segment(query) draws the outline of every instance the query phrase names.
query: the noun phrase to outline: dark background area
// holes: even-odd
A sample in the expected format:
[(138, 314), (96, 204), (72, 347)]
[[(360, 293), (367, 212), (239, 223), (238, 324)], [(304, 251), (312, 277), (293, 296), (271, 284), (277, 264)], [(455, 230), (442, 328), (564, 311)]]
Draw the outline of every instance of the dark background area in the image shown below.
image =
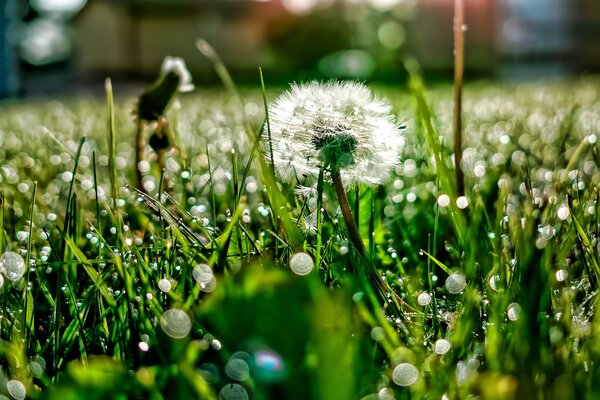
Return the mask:
[[(228, 67), (237, 83), (243, 85), (258, 85), (258, 66), (262, 67), (268, 83), (278, 85), (293, 81), (313, 79), (348, 78), (394, 84), (404, 81), (403, 58), (413, 56), (419, 61), (429, 81), (448, 80), (452, 77), (452, 36), (453, 0), (86, 0), (0, 0), (0, 97), (97, 91), (106, 75), (122, 85), (139, 85), (155, 78), (163, 58), (168, 55), (184, 57), (197, 85), (208, 86), (219, 83), (211, 63), (195, 49), (196, 38), (203, 38), (213, 45)], [(575, 76), (600, 71), (600, 0), (466, 0), (466, 73), (468, 79), (488, 78), (514, 81)]]

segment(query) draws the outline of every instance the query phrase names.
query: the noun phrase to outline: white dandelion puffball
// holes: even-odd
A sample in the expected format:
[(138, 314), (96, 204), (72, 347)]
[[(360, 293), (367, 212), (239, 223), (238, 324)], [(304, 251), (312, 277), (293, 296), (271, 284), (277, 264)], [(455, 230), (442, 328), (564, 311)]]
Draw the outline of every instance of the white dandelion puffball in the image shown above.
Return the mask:
[(186, 66), (184, 59), (177, 57), (166, 56), (163, 61), (161, 67), (161, 71), (164, 75), (169, 72), (173, 72), (179, 77), (180, 81), (178, 88), (179, 92), (189, 92), (195, 89), (192, 81), (192, 77)]
[(350, 185), (360, 183), (376, 185), (384, 181), (397, 163), (398, 155), (404, 144), (404, 138), (388, 101), (378, 98), (363, 84), (348, 81), (340, 82), (333, 81), (325, 83), (313, 82), (300, 85), (293, 84), (290, 90), (281, 95), (269, 109), (269, 116), (271, 139), (270, 143), (268, 129), (264, 130), (264, 149), (267, 160), (271, 162), (271, 151), (275, 169), (283, 179), (300, 179), (318, 177), (321, 168), (340, 171), (344, 183)]

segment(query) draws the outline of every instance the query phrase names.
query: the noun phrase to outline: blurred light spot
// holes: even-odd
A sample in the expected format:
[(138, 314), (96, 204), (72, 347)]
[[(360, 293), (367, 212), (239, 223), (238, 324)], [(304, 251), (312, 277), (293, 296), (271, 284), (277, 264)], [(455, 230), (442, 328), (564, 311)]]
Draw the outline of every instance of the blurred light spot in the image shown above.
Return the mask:
[(232, 357), (227, 363), (225, 367), (225, 372), (229, 378), (238, 381), (244, 381), (248, 379), (250, 375), (249, 371), (249, 367), (245, 360), (238, 358), (234, 358)]
[(419, 376), (419, 372), (417, 368), (411, 364), (407, 363), (401, 363), (395, 367), (393, 371), (392, 378), (395, 384), (399, 386), (409, 386), (413, 384), (417, 381)]
[(278, 381), (284, 377), (285, 373), (284, 363), (282, 357), (277, 353), (271, 350), (260, 350), (255, 353), (254, 356), (255, 373), (253, 375), (259, 380), (266, 382)]
[(319, 61), (318, 66), (319, 69), (325, 76), (337, 78), (342, 77), (365, 78), (371, 75), (375, 67), (375, 62), (372, 56), (365, 51), (359, 50), (345, 50), (332, 53), (324, 57)]
[(451, 346), (450, 342), (448, 340), (444, 339), (438, 339), (434, 344), (434, 352), (437, 354), (441, 355), (445, 354), (450, 350)]
[(389, 21), (382, 24), (379, 28), (377, 32), (378, 39), (383, 46), (391, 50), (397, 50), (404, 44), (406, 36), (404, 28), (398, 23), (394, 21)]
[(66, 27), (57, 21), (40, 18), (31, 22), (25, 26), (20, 46), (20, 54), (24, 61), (33, 65), (42, 65), (67, 59), (71, 52), (71, 45), (69, 35)]
[(463, 196), (461, 196), (456, 199), (456, 201), (457, 207), (460, 209), (464, 209), (468, 206), (469, 202), (467, 197)]
[(183, 311), (179, 309), (174, 308), (164, 312), (160, 319), (160, 323), (161, 327), (166, 334), (171, 337), (176, 339), (180, 339), (185, 337), (190, 332), (191, 328), (191, 321), (189, 316)]
[(438, 197), (437, 202), (437, 203), (440, 207), (444, 208), (447, 207), (450, 203), (450, 197), (446, 194), (442, 194)]
[(21, 400), (25, 399), (26, 395), (26, 389), (23, 383), (17, 380), (9, 380), (6, 384), (7, 389), (9, 393), (13, 398), (17, 400)]
[(372, 340), (377, 341), (382, 341), (385, 337), (385, 332), (383, 328), (381, 327), (375, 327), (371, 330), (371, 334), (370, 335)]
[(235, 383), (231, 383), (233, 384), (228, 384), (223, 387), (219, 393), (218, 400), (248, 400), (249, 398), (248, 394), (244, 387)]
[(73, 15), (82, 9), (85, 4), (86, 4), (87, 0), (30, 0), (31, 5), (34, 9), (40, 13), (49, 13), (62, 14)]
[(313, 8), (317, 6), (321, 0), (282, 0), (283, 6), (289, 11), (293, 13), (300, 14), (304, 14), (310, 12)]
[(448, 277), (445, 282), (445, 287), (448, 292), (452, 294), (457, 294), (461, 292), (465, 289), (466, 285), (466, 281), (465, 277), (461, 274), (457, 272), (455, 272)]
[(301, 252), (293, 255), (290, 260), (290, 267), (293, 272), (298, 275), (302, 276), (307, 275), (313, 270), (314, 264), (312, 257), (306, 253)]

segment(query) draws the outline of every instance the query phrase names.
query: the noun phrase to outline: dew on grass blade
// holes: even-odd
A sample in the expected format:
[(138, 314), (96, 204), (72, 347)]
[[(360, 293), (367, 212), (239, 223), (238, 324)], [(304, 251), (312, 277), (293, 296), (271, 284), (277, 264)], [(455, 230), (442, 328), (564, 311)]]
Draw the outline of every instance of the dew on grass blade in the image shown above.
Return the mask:
[(290, 260), (290, 267), (293, 272), (298, 275), (302, 276), (307, 275), (313, 270), (314, 264), (312, 257), (306, 253), (300, 252), (293, 255)]
[(231, 383), (224, 386), (219, 393), (219, 400), (248, 400), (249, 398), (248, 394), (245, 388), (240, 385), (235, 383)]
[(441, 355), (445, 354), (450, 350), (451, 346), (450, 342), (448, 340), (444, 339), (438, 339), (434, 344), (434, 352), (437, 354)]
[(445, 283), (445, 287), (448, 292), (452, 294), (456, 294), (460, 293), (465, 289), (466, 285), (466, 281), (465, 276), (457, 272), (454, 272), (446, 279)]
[[(558, 282), (562, 282), (566, 280), (568, 276), (568, 272), (566, 270), (562, 269), (558, 271), (557, 271), (555, 275)], [(1, 288), (1, 284), (0, 286)]]
[(570, 213), (568, 206), (563, 204), (558, 208), (557, 213), (558, 218), (563, 221), (567, 219), (569, 217)]
[(9, 280), (13, 281), (17, 281), (22, 277), (25, 272), (25, 263), (22, 256), (15, 252), (9, 251), (5, 251), (0, 258), (0, 272), (3, 272)]
[(520, 304), (516, 303), (510, 303), (507, 309), (507, 316), (509, 320), (513, 321), (517, 321), (519, 317), (521, 312), (521, 308)]
[(162, 292), (167, 293), (171, 291), (172, 286), (171, 282), (167, 279), (164, 279), (164, 278), (158, 281), (158, 287)]
[(166, 334), (171, 337), (177, 339), (181, 339), (188, 335), (191, 329), (191, 321), (189, 316), (183, 311), (179, 309), (174, 308), (168, 310), (164, 312), (160, 319), (160, 323), (161, 327)]
[(423, 292), (419, 294), (417, 298), (417, 302), (422, 306), (426, 306), (430, 304), (432, 300), (432, 298), (430, 294), (426, 292)]
[(401, 363), (395, 367), (393, 371), (392, 378), (395, 384), (399, 386), (409, 386), (413, 384), (418, 380), (419, 376), (419, 372), (417, 368), (413, 365), (409, 363)]
[(7, 390), (12, 397), (17, 400), (21, 400), (25, 399), (26, 395), (26, 389), (23, 383), (17, 380), (9, 380), (6, 384)]
[(464, 209), (468, 207), (469, 203), (469, 201), (467, 197), (465, 196), (461, 196), (456, 199), (456, 204), (459, 209)]
[(394, 392), (390, 388), (384, 387), (378, 393), (378, 400), (394, 400), (395, 398)]

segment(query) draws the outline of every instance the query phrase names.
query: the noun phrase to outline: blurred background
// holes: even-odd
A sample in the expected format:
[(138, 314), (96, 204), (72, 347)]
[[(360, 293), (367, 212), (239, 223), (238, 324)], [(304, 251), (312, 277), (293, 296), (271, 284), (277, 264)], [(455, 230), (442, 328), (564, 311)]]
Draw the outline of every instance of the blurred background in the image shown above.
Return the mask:
[[(258, 67), (262, 66), (268, 85), (283, 85), (288, 82), (309, 79), (348, 78), (392, 84), (404, 81), (403, 58), (412, 55), (420, 62), (428, 81), (450, 80), (452, 75), (452, 38), (453, 0), (0, 0), (0, 97), (86, 92), (101, 89), (103, 79), (110, 75), (115, 83), (135, 87), (155, 78), (165, 55), (184, 57), (198, 85), (215, 85), (219, 82), (211, 64), (195, 48), (196, 38), (204, 38), (215, 47), (239, 85), (258, 85)], [(489, 78), (516, 81), (532, 79), (566, 77), (600, 71), (600, 0), (466, 0), (466, 73), (468, 79)]]

